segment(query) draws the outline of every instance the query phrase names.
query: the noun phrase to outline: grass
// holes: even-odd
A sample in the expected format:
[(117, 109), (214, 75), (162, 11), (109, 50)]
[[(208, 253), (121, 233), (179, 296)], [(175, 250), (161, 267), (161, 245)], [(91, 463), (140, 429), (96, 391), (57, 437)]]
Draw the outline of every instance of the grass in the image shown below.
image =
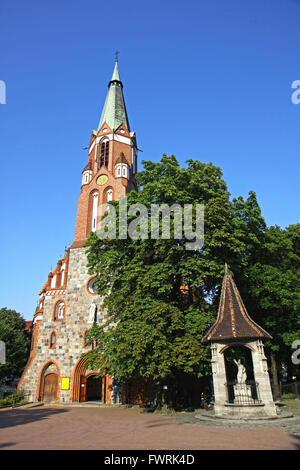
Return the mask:
[(286, 398), (282, 397), (279, 401), (280, 404), (283, 405), (283, 409), (284, 409), (293, 413), (296, 415), (300, 415), (300, 398)]

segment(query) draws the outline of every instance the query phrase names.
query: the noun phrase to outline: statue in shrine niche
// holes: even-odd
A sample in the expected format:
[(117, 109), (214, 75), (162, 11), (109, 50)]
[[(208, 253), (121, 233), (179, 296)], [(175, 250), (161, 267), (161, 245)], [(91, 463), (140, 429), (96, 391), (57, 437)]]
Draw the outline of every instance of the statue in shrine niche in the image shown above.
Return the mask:
[(96, 322), (97, 310), (97, 305), (93, 302), (92, 302), (89, 309), (89, 318), (88, 322), (90, 323), (94, 323)]
[(246, 369), (244, 365), (242, 364), (240, 358), (237, 362), (234, 358), (234, 361), (238, 368), (237, 377), (237, 383), (245, 384), (246, 382), (247, 377), (246, 373)]

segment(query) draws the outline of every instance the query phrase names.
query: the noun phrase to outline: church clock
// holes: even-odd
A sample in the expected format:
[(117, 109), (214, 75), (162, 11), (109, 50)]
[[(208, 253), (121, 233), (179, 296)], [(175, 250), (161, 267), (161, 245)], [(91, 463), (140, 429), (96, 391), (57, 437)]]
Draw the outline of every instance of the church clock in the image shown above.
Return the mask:
[(103, 175), (105, 174), (101, 175), (97, 178), (97, 184), (101, 186), (107, 183), (108, 179), (107, 175)]

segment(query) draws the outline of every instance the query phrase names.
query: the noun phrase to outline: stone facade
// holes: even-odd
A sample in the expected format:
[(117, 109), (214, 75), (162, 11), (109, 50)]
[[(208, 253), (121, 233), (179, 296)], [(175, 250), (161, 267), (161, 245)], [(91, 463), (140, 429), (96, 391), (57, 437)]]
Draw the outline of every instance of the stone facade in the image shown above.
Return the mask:
[[(68, 378), (70, 385), (68, 390), (58, 389), (57, 401), (64, 402), (69, 402), (74, 400), (73, 378), (76, 373), (76, 367), (81, 358), (81, 354), (88, 351), (89, 347), (84, 347), (84, 334), (91, 327), (89, 311), (92, 302), (97, 305), (97, 322), (102, 323), (106, 312), (102, 309), (103, 297), (88, 291), (88, 282), (91, 277), (88, 273), (85, 248), (69, 249), (68, 272), (68, 282), (65, 290), (48, 290), (43, 295), (43, 310), (42, 319), (37, 319), (34, 323), (34, 332), (33, 337), (34, 347), (31, 352), (30, 362), (23, 375), (19, 388), (23, 390), (31, 400), (41, 400), (43, 393), (43, 374), (53, 371), (58, 374), (61, 383), (62, 378)], [(63, 301), (65, 305), (64, 319), (54, 319), (54, 309), (58, 301)], [(56, 336), (55, 345), (51, 348), (50, 337), (53, 332)], [(85, 370), (86, 375), (93, 371)]]

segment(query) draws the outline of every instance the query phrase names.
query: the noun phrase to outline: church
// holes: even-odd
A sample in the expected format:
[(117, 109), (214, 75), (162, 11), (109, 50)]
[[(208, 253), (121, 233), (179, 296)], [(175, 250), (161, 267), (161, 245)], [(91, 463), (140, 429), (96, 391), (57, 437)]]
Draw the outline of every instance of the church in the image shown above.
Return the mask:
[[(81, 183), (81, 190), (78, 200), (75, 234), (73, 244), (67, 249), (63, 259), (59, 259), (54, 270), (48, 274), (48, 279), (39, 293), (39, 303), (34, 315), (30, 356), (18, 385), (18, 391), (24, 393), (29, 401), (51, 403), (95, 402), (107, 404), (146, 404), (151, 402), (151, 381), (141, 379), (121, 385), (107, 374), (99, 378), (97, 370), (90, 370), (87, 365), (87, 360), (81, 356), (93, 346), (86, 346), (85, 335), (94, 323), (103, 324), (106, 314), (102, 298), (94, 287), (95, 276), (89, 274), (87, 266), (87, 256), (85, 243), (90, 233), (98, 229), (101, 217), (109, 202), (124, 196), (133, 189), (138, 189), (136, 180), (138, 147), (135, 134), (130, 128), (123, 93), (123, 85), (120, 79), (117, 59), (112, 77), (108, 85), (108, 91), (97, 130), (92, 130), (88, 152), (88, 161), (82, 172)], [(257, 377), (261, 385), (261, 394), (264, 399), (264, 405), (268, 405), (270, 413), (275, 413), (265, 358), (261, 341), (270, 335), (256, 325), (248, 315), (232, 278), (228, 273), (226, 268), (222, 288), (217, 323), (202, 341), (212, 343), (212, 372), (215, 392), (221, 391), (217, 397), (222, 401), (221, 405), (222, 410), (231, 405), (229, 393), (226, 401), (224, 386), (230, 374), (226, 369), (224, 352), (226, 348), (235, 344), (239, 344), (251, 350), (252, 357), (249, 362), (252, 375)], [(182, 384), (188, 389), (189, 399), (199, 401), (203, 385), (194, 378), (194, 382)], [(216, 347), (220, 348), (219, 342), (223, 344), (216, 369)], [(216, 375), (217, 369), (222, 372), (218, 381)], [(258, 401), (258, 384), (256, 384), (256, 401)], [(207, 384), (211, 381), (211, 377), (206, 377)], [(218, 331), (216, 337), (210, 333)], [(263, 406), (260, 400), (257, 406)]]
[(94, 289), (94, 277), (88, 274), (85, 243), (91, 231), (96, 231), (97, 225), (101, 217), (101, 208), (105, 208), (108, 202), (124, 196), (133, 188), (138, 189), (135, 177), (137, 170), (137, 148), (136, 135), (130, 128), (123, 93), (123, 85), (120, 79), (117, 58), (109, 87), (97, 130), (92, 130), (88, 152), (88, 161), (82, 172), (81, 181), (81, 190), (78, 202), (74, 242), (68, 249), (63, 259), (58, 260), (55, 270), (49, 273), (47, 281), (39, 292), (39, 303), (34, 315), (32, 341), (29, 359), (17, 389), (23, 392), (30, 401), (57, 402), (63, 403), (93, 401), (98, 401), (108, 404), (126, 403), (129, 399), (128, 394), (131, 393), (131, 402), (140, 403), (138, 384), (133, 391), (116, 384), (110, 376), (97, 377), (97, 371), (88, 369), (81, 355), (91, 347), (85, 347), (85, 334), (95, 321), (101, 325), (106, 313), (102, 307), (103, 300)]

